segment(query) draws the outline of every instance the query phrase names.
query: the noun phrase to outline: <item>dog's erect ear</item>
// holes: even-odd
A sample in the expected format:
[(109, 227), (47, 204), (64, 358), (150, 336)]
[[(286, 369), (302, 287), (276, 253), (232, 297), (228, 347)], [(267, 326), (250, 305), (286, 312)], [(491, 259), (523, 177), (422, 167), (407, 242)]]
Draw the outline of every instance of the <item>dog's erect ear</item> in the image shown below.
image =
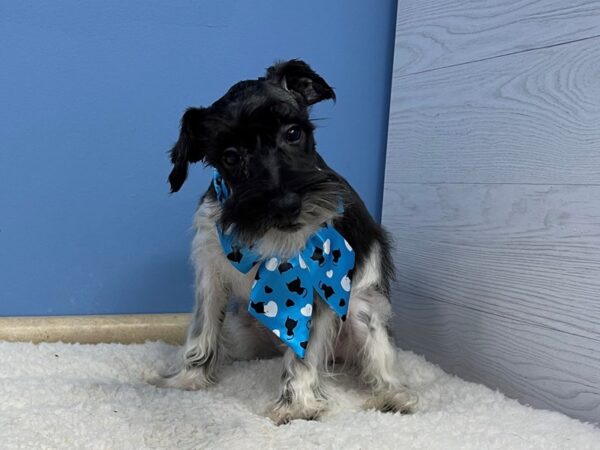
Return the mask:
[(206, 112), (206, 108), (188, 108), (182, 117), (180, 135), (178, 140), (170, 151), (170, 157), (173, 167), (168, 179), (170, 184), (172, 193), (179, 191), (187, 177), (188, 164), (197, 162), (203, 159), (205, 155), (205, 150), (202, 143), (203, 132), (202, 131), (202, 123)]
[(296, 92), (302, 96), (305, 101), (306, 105), (311, 105), (326, 99), (331, 99), (335, 100), (335, 94), (333, 90), (322, 77), (312, 70), (308, 64), (300, 60), (296, 59), (278, 63), (267, 69), (266, 79), (280, 85), (290, 91)]

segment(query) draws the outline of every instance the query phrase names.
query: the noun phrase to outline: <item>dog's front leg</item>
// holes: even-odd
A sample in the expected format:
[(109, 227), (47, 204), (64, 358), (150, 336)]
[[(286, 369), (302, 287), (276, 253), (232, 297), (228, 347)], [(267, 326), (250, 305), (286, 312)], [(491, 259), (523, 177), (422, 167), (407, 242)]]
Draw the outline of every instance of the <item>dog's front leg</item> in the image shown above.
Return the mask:
[(278, 425), (287, 423), (292, 419), (317, 420), (326, 409), (327, 394), (323, 380), (328, 358), (332, 356), (333, 343), (339, 326), (339, 319), (331, 309), (321, 304), (317, 305), (320, 300), (315, 299), (310, 339), (307, 348), (304, 359), (300, 359), (289, 347), (283, 357), (284, 366), (281, 380), (281, 389), (279, 397), (269, 413), (269, 417)]
[(183, 359), (178, 365), (174, 372), (160, 379), (156, 384), (161, 386), (189, 390), (195, 390), (204, 388), (216, 382), (216, 372), (218, 365), (222, 358), (223, 348), (221, 336), (228, 296), (225, 285), (211, 265), (207, 265), (197, 268), (196, 281), (196, 302), (192, 320), (189, 326), (187, 339), (183, 349)]

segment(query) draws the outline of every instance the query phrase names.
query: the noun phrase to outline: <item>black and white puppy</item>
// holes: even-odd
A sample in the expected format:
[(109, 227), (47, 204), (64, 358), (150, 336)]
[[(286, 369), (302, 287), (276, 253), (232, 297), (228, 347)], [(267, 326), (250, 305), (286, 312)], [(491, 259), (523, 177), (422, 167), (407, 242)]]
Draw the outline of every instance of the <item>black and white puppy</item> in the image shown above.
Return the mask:
[[(294, 419), (316, 419), (326, 410), (327, 395), (323, 378), (330, 362), (343, 360), (348, 367), (353, 367), (373, 393), (368, 407), (386, 411), (410, 412), (417, 400), (400, 382), (395, 364), (395, 350), (387, 329), (391, 308), (388, 293), (393, 270), (387, 234), (370, 216), (363, 202), (349, 184), (326, 164), (315, 148), (314, 127), (309, 118), (309, 107), (319, 101), (336, 98), (333, 89), (303, 61), (291, 60), (271, 66), (263, 78), (238, 82), (221, 98), (209, 107), (188, 109), (182, 117), (180, 137), (170, 153), (173, 167), (169, 180), (173, 193), (181, 188), (187, 176), (188, 164), (200, 161), (217, 169), (232, 193), (224, 204), (218, 202), (213, 184), (205, 193), (195, 215), (196, 234), (193, 242), (192, 259), (196, 269), (196, 304), (180, 366), (157, 382), (160, 386), (199, 390), (215, 382), (218, 365), (224, 358), (249, 359), (283, 353), (283, 372), (279, 396), (268, 414), (278, 425)], [(226, 258), (218, 237), (216, 225), (226, 229), (233, 224), (240, 240), (264, 256), (297, 254), (323, 223), (332, 223), (355, 250), (356, 262), (347, 320), (343, 321), (315, 295), (311, 334), (304, 360), (300, 359), (273, 334), (247, 314), (246, 305), (256, 269), (245, 275), (235, 269)], [(243, 302), (238, 314), (225, 313), (231, 300)]]

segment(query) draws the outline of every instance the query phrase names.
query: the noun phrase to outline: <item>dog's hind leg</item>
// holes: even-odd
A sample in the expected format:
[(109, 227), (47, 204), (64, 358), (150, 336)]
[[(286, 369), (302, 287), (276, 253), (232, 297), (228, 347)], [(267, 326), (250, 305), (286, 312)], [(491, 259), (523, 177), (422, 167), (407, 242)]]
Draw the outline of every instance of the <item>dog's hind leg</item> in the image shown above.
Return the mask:
[(355, 361), (363, 381), (371, 388), (372, 396), (365, 406), (385, 412), (395, 412), (408, 413), (412, 412), (417, 402), (417, 396), (410, 391), (400, 380), (399, 371), (396, 361), (396, 350), (386, 327), (386, 323), (391, 314), (391, 307), (387, 298), (373, 289), (368, 289), (352, 295), (350, 302), (349, 324), (351, 329), (351, 340), (358, 351), (355, 357)]
[(326, 409), (327, 396), (323, 380), (327, 361), (332, 355), (334, 341), (338, 330), (340, 320), (332, 310), (315, 299), (310, 339), (308, 343), (304, 359), (300, 359), (289, 347), (283, 357), (284, 368), (281, 380), (281, 391), (278, 399), (269, 412), (269, 417), (277, 424), (283, 424), (295, 419), (317, 420)]

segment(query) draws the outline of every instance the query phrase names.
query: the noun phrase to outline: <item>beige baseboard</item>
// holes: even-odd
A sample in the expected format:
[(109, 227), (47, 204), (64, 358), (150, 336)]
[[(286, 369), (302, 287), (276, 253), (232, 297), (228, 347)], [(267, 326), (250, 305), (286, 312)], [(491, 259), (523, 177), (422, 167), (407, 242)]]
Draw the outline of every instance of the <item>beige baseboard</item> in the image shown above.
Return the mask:
[(56, 316), (32, 317), (0, 317), (0, 341), (21, 342), (59, 342), (92, 344), (99, 343), (142, 343), (148, 340), (159, 340), (173, 344), (181, 344), (185, 337), (186, 329), (190, 319), (190, 314), (141, 314), (137, 315)]

